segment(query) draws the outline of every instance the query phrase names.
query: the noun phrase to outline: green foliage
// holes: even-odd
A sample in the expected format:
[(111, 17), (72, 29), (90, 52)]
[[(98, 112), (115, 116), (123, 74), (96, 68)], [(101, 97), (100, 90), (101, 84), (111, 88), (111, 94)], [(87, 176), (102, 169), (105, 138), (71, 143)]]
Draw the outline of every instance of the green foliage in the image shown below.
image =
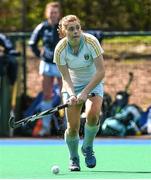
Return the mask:
[(142, 43), (151, 44), (151, 36), (129, 36), (127, 37), (115, 37), (107, 39), (104, 40), (104, 43), (111, 43), (109, 44), (116, 43), (130, 43), (137, 44), (138, 42), (138, 44)]
[[(83, 29), (100, 29), (106, 31), (122, 31), (137, 30), (146, 31), (151, 29), (151, 0), (60, 0), (62, 7), (62, 15), (72, 14), (76, 14), (80, 18), (82, 23)], [(28, 31), (32, 31), (35, 26), (41, 22), (44, 18), (44, 13), (45, 5), (53, 0), (1, 0), (0, 7), (0, 31), (17, 31), (21, 30)]]

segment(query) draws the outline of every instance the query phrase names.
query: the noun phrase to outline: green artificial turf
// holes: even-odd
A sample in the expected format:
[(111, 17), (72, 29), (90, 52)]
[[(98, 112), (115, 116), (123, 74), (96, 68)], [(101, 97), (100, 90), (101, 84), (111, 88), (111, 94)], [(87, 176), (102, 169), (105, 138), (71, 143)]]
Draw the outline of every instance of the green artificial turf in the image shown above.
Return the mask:
[[(122, 178), (134, 179), (141, 178), (139, 179), (147, 178), (151, 178), (151, 146), (133, 145), (115, 145), (117, 146), (109, 145), (96, 145), (95, 149), (97, 160), (97, 165), (94, 169), (89, 169), (85, 166), (84, 159), (79, 150), (81, 161), (81, 172), (68, 172), (68, 151), (65, 145), (52, 145), (45, 146), (33, 145), (7, 146), (0, 146), (0, 178), (3, 179), (7, 178), (16, 179), (22, 179), (26, 178), (37, 179), (52, 179), (56, 178), (85, 179), (111, 179), (124, 179)], [(52, 174), (50, 169), (54, 165), (60, 165), (60, 173), (57, 175)]]

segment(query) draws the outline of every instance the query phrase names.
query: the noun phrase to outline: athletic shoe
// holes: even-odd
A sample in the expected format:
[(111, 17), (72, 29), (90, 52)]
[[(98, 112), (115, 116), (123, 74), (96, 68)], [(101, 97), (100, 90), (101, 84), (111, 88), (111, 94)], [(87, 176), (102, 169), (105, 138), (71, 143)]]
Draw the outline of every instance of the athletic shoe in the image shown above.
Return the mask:
[(84, 149), (83, 146), (81, 149), (82, 153), (85, 157), (85, 162), (87, 167), (90, 168), (94, 168), (96, 165), (96, 159), (94, 155), (93, 148), (88, 146), (88, 147)]
[(70, 162), (69, 169), (71, 171), (80, 171), (79, 158), (75, 157), (71, 159), (70, 158)]

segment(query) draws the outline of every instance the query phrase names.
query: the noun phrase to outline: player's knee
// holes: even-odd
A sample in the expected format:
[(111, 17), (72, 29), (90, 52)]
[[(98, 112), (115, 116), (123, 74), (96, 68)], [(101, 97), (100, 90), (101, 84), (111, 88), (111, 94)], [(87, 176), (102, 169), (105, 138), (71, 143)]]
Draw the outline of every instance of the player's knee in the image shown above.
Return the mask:
[(70, 136), (74, 136), (78, 135), (79, 131), (79, 128), (75, 128), (77, 127), (73, 128), (74, 127), (71, 128), (72, 127), (68, 128), (68, 132)]
[(91, 111), (87, 116), (87, 123), (92, 126), (95, 125), (97, 125), (99, 120), (99, 115), (100, 117), (99, 112), (93, 111)]
[(88, 115), (87, 115), (89, 119), (94, 119), (95, 120), (96, 118), (97, 120), (100, 114), (100, 111), (97, 109), (94, 108), (92, 109), (88, 112)]
[(92, 117), (94, 118), (87, 118), (87, 121), (88, 125), (93, 126), (97, 125), (99, 121), (99, 117), (95, 118), (97, 117)]

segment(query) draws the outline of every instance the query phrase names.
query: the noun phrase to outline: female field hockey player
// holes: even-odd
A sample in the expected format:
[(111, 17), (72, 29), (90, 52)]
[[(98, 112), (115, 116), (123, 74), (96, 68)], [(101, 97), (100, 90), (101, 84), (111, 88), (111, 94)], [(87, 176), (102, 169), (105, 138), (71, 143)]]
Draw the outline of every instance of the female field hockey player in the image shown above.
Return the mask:
[[(84, 133), (84, 137), (83, 144), (81, 150), (85, 158), (85, 163), (88, 168), (92, 168), (96, 166), (96, 160), (93, 149), (93, 142), (96, 135), (99, 129), (99, 116), (100, 114), (103, 96), (103, 85), (102, 81), (104, 77), (105, 73), (102, 54), (103, 50), (100, 45), (98, 40), (93, 36), (89, 34), (82, 32), (81, 27), (80, 21), (77, 16), (73, 15), (69, 15), (62, 18), (59, 23), (59, 29), (58, 29), (61, 39), (57, 45), (55, 49), (54, 56), (54, 60), (61, 74), (63, 83), (62, 94), (63, 97), (68, 96), (67, 102), (71, 105), (66, 111), (67, 121), (67, 128), (64, 136), (69, 150), (70, 158), (69, 171), (80, 171), (80, 163), (78, 151), (79, 138), (80, 116), (81, 110), (84, 103), (85, 103), (86, 120)], [(96, 93), (94, 97), (89, 97), (87, 96), (92, 93)]]
[[(58, 2), (51, 2), (46, 5), (45, 12), (45, 14), (46, 20), (45, 20), (38, 25), (37, 25), (32, 34), (29, 43), (31, 49), (36, 56), (41, 59), (39, 69), (39, 73), (42, 75), (43, 79), (42, 85), (43, 89), (43, 93), (44, 95), (43, 100), (41, 104), (41, 110), (43, 111), (52, 108), (52, 104), (53, 88), (55, 77), (58, 81), (61, 89), (62, 84), (61, 77), (61, 76), (56, 66), (53, 62), (53, 56), (55, 47), (59, 40), (60, 40), (59, 35), (57, 29), (61, 14), (61, 10), (60, 3)], [(49, 135), (50, 131), (50, 124), (51, 116), (46, 116), (48, 117), (44, 117), (42, 123), (43, 123), (42, 128), (38, 134), (40, 136), (42, 136)], [(38, 46), (38, 45), (41, 39), (42, 40), (43, 46), (42, 51)]]

